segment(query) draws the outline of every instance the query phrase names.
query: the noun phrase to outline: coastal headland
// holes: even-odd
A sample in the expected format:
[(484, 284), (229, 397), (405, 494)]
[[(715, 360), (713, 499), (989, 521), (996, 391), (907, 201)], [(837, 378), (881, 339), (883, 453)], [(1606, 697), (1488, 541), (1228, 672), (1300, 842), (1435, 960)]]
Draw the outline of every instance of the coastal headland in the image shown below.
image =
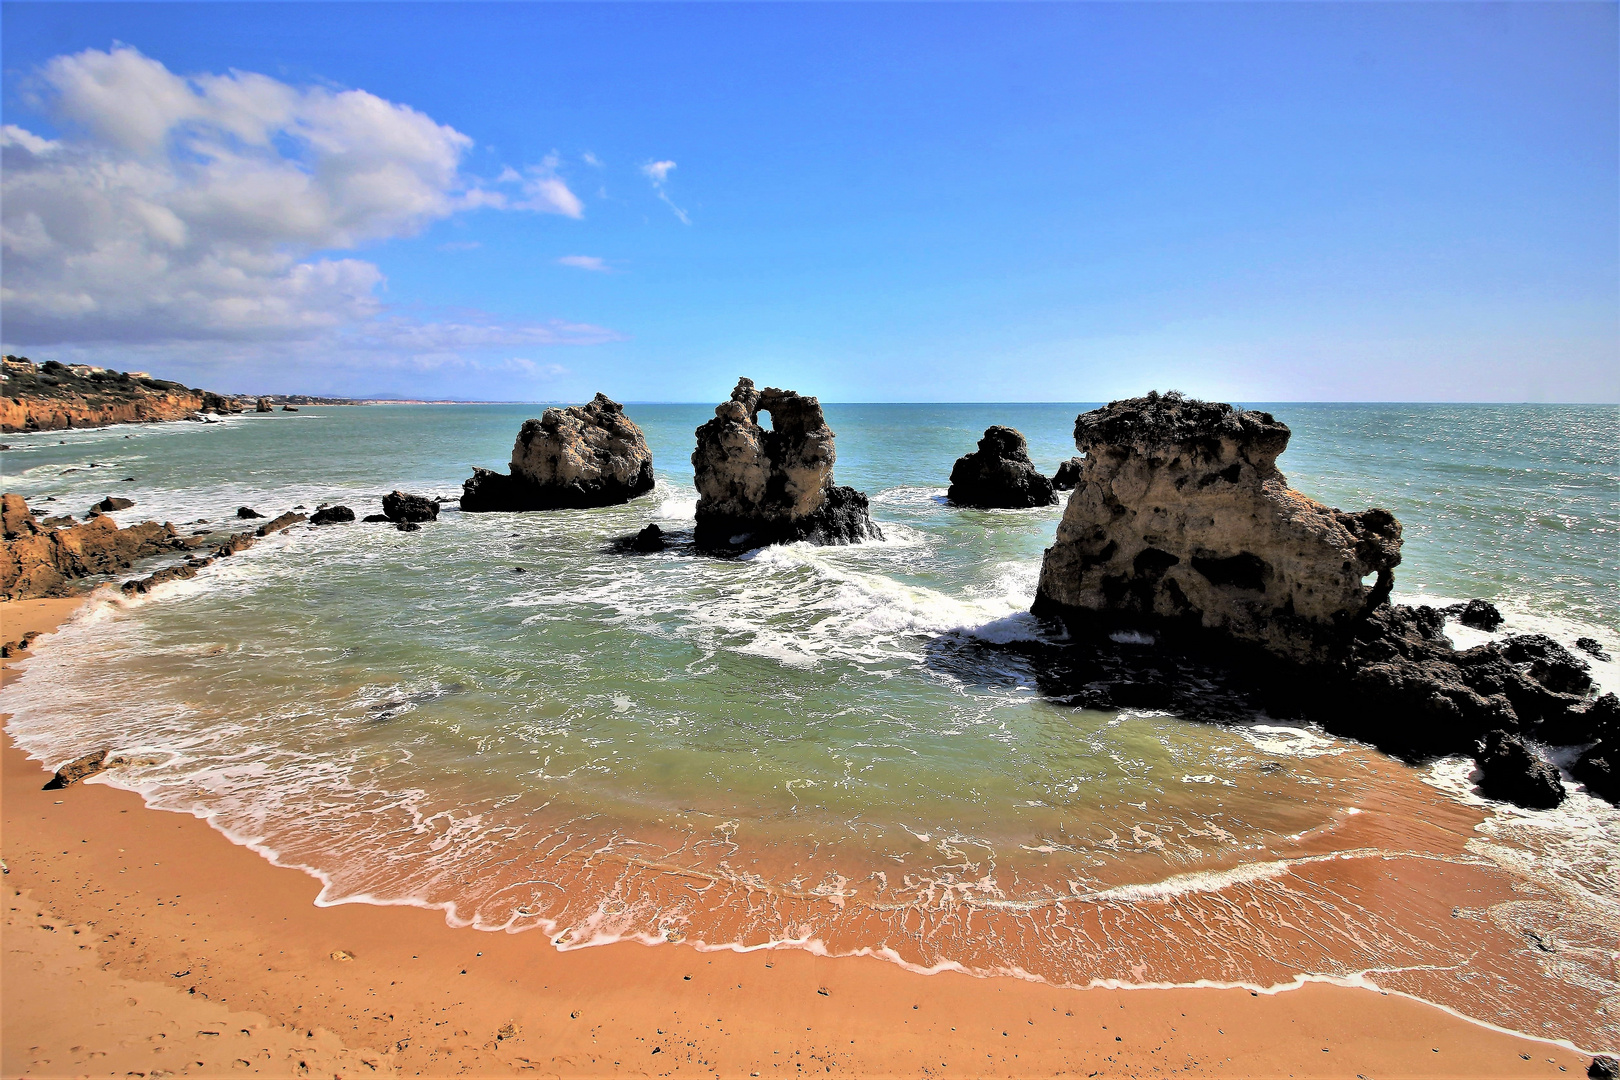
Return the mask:
[[(353, 904), (316, 908), (317, 881), (296, 870), (277, 867), (189, 816), (146, 810), (137, 795), (92, 781), (61, 791), (40, 790), (48, 774), (6, 737), (0, 792), (4, 816), (4, 1073), (18, 1076), (419, 1075), (994, 1076), (1051, 1075), (1322, 1076), (1580, 1076), (1590, 1059), (1566, 1047), (1497, 1031), (1404, 996), (1317, 981), (1270, 994), (1243, 988), (1066, 989), (1014, 978), (914, 973), (875, 957), (828, 958), (797, 948), (736, 952), (624, 943), (559, 953), (543, 933), (496, 934), (449, 927), (438, 910)], [(49, 631), (78, 607), (75, 599), (7, 603), (6, 634)]]

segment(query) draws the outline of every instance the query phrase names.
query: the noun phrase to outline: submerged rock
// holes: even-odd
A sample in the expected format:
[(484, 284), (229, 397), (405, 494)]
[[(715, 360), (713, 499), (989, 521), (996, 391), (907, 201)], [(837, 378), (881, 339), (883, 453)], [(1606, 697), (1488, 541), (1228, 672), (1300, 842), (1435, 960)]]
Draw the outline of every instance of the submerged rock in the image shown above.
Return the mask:
[(421, 524), (411, 521), (401, 521), (394, 524), (396, 530), (402, 532), (415, 532), (421, 530)]
[(1290, 430), (1270, 415), (1185, 398), (1173, 393), (1120, 401), (1078, 417), (1074, 436), (1082, 457), (1080, 481), (1069, 500), (1053, 546), (1045, 553), (1036, 600), (1036, 611), (1089, 614), (1127, 627), (1150, 628), (1167, 623), (1213, 631), (1299, 662), (1325, 659), (1350, 623), (1387, 599), (1400, 558), (1401, 528), (1392, 514), (1379, 508), (1351, 514), (1320, 504), (1289, 488), (1275, 461), (1287, 446)]
[[(717, 407), (715, 417), (697, 429), (697, 446), (692, 456), (699, 499), (696, 511), (695, 543), (699, 549), (722, 551), (802, 540), (820, 544), (847, 544), (883, 537), (878, 527), (871, 521), (867, 496), (851, 488), (834, 486), (834, 438), (817, 399), (774, 388), (756, 390), (751, 379), (741, 378), (728, 401)], [(773, 426), (766, 430), (757, 422), (759, 412), (769, 412)]]
[(355, 521), (356, 516), (350, 507), (339, 505), (321, 507), (308, 519), (311, 525), (322, 525), (338, 523), (350, 523)]
[(305, 515), (291, 511), (275, 518), (258, 527), (254, 532), (255, 537), (262, 538), (308, 520)]
[(1055, 491), (1064, 491), (1073, 490), (1080, 481), (1082, 461), (1081, 457), (1073, 457), (1060, 464), (1056, 472), (1050, 480)]
[(134, 501), (129, 499), (109, 496), (105, 498), (100, 502), (91, 507), (92, 512), (108, 513), (130, 508), (135, 505)]
[(384, 514), (367, 515), (361, 519), (364, 523), (389, 523), (390, 519)]
[(424, 522), (437, 520), (441, 505), (438, 500), (395, 490), (382, 498), (382, 506), (384, 515), (388, 520), (396, 522)]
[(526, 420), (516, 438), (508, 475), (477, 467), (464, 485), (460, 503), (463, 512), (522, 511), (596, 507), (626, 502), (654, 487), (652, 456), (640, 428), (626, 417), (620, 404), (599, 393), (586, 405), (549, 409), (538, 419)]
[(243, 520), (264, 518), (264, 515), (249, 507), (245, 506), (240, 506), (236, 513), (236, 517)]
[(645, 553), (663, 551), (666, 545), (663, 530), (656, 524), (649, 524), (637, 534), (631, 544), (632, 550)]
[(1014, 428), (995, 425), (986, 429), (976, 451), (958, 459), (952, 469), (947, 497), (957, 505), (982, 508), (1026, 508), (1051, 505), (1058, 501), (1052, 482), (1036, 470), (1029, 456), (1026, 438)]

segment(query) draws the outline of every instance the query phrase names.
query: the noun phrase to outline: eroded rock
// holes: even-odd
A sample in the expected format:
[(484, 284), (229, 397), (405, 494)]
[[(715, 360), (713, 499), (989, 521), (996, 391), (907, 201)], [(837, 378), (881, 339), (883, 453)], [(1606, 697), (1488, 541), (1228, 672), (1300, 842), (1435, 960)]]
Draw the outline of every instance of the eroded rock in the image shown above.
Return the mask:
[(260, 526), (254, 531), (254, 535), (259, 538), (263, 538), (307, 520), (306, 515), (290, 511), (271, 520)]
[(1479, 784), (1480, 792), (1487, 797), (1534, 809), (1551, 809), (1561, 804), (1567, 795), (1555, 767), (1532, 752), (1521, 737), (1508, 731), (1494, 730), (1485, 735), (1474, 754), (1481, 774)]
[(1036, 470), (1029, 456), (1026, 438), (1014, 428), (995, 425), (986, 429), (976, 451), (958, 459), (952, 469), (947, 497), (957, 505), (981, 508), (1026, 508), (1051, 505), (1057, 502), (1053, 482)]
[(437, 520), (441, 504), (435, 499), (395, 490), (382, 498), (382, 506), (384, 515), (388, 520), (396, 522), (425, 522)]
[(1455, 617), (1462, 625), (1488, 632), (1496, 629), (1504, 622), (1504, 618), (1493, 604), (1481, 599), (1472, 599), (1463, 604), (1454, 605), (1445, 609), (1446, 613)]
[(184, 550), (198, 542), (179, 536), (173, 525), (145, 522), (121, 529), (111, 517), (98, 516), (84, 523), (55, 528), (39, 523), (21, 496), (10, 493), (0, 496), (0, 524), (5, 535), (0, 547), (0, 598), (23, 599), (69, 595), (78, 579), (125, 570), (140, 559), (165, 552)]
[(522, 511), (596, 507), (626, 502), (654, 487), (652, 456), (641, 430), (625, 415), (620, 404), (599, 393), (586, 405), (547, 409), (540, 418), (525, 421), (515, 441), (508, 475), (477, 467), (464, 485), (459, 507), (465, 512)]
[[(1223, 662), (1255, 685), (1272, 715), (1302, 716), (1406, 758), (1472, 753), (1481, 766), (1483, 791), (1529, 806), (1556, 805), (1558, 770), (1538, 756), (1532, 744), (1595, 745), (1589, 752), (1597, 792), (1620, 745), (1607, 737), (1620, 702), (1586, 700), (1592, 681), (1585, 663), (1555, 641), (1538, 635), (1513, 636), (1459, 652), (1442, 633), (1448, 611), (1388, 604), (1402, 542), (1400, 524), (1383, 509), (1346, 514), (1289, 489), (1274, 460), (1287, 445), (1289, 430), (1270, 416), (1168, 395), (1118, 402), (1077, 419), (1076, 443), (1085, 453), (1079, 482), (1044, 562), (1035, 609), (1063, 617), (1082, 639), (1126, 628)], [(1495, 609), (1481, 602), (1450, 613), (1487, 623)]]
[(1231, 405), (1201, 402), (1173, 393), (1115, 402), (1076, 419), (1075, 443), (1082, 452), (1081, 475), (1042, 567), (1035, 610), (1055, 613), (1078, 612), (1149, 630), (1165, 623), (1199, 627), (1301, 662), (1326, 659), (1351, 623), (1387, 598), (1400, 557), (1401, 529), (1393, 515), (1379, 508), (1351, 514), (1325, 506), (1290, 488), (1274, 462), (1287, 446), (1290, 430), (1267, 413), (1235, 410)]
[(52, 778), (43, 785), (43, 790), (60, 790), (105, 771), (107, 767), (106, 759), (109, 751), (106, 747), (92, 752), (65, 764), (56, 770)]
[(90, 508), (92, 512), (108, 513), (131, 508), (136, 504), (130, 499), (108, 496)]
[(339, 505), (321, 507), (308, 518), (311, 525), (323, 525), (339, 523), (351, 523), (356, 520), (356, 516), (350, 507)]
[(1607, 662), (1611, 660), (1611, 656), (1597, 639), (1589, 637), (1581, 637), (1576, 640), (1575, 644), (1577, 648), (1598, 660)]
[(1050, 480), (1055, 491), (1064, 491), (1073, 490), (1079, 483), (1083, 459), (1079, 457), (1073, 457), (1060, 464), (1056, 472)]
[(631, 544), (632, 550), (644, 553), (663, 551), (666, 546), (664, 531), (656, 524), (649, 524), (637, 534)]
[[(774, 388), (757, 391), (750, 379), (741, 378), (728, 401), (717, 407), (715, 417), (697, 429), (697, 446), (692, 457), (699, 499), (696, 512), (695, 542), (700, 549), (721, 551), (803, 540), (820, 544), (845, 544), (883, 537), (870, 518), (867, 496), (851, 488), (833, 484), (834, 438), (817, 399)], [(770, 413), (772, 428), (763, 428), (758, 421), (759, 412)]]

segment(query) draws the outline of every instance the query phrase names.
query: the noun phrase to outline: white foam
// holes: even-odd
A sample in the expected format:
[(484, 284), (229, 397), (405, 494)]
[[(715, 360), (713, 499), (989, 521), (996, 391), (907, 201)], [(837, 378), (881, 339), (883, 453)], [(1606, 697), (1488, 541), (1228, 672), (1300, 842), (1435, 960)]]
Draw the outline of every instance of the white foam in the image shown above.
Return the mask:
[(1350, 749), (1317, 732), (1297, 727), (1262, 724), (1239, 725), (1236, 730), (1255, 747), (1265, 752), (1302, 758), (1342, 754)]

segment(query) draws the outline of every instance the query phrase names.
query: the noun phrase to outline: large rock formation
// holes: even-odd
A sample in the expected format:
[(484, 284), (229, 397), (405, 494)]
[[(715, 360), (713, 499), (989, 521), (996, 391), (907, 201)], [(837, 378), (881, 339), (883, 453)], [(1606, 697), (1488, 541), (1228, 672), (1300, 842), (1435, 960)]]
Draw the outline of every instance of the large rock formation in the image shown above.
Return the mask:
[(947, 498), (957, 505), (981, 508), (1006, 508), (1017, 509), (1052, 505), (1058, 501), (1053, 482), (1036, 470), (1029, 456), (1026, 438), (1018, 430), (995, 424), (986, 429), (976, 451), (958, 459), (952, 469)]
[(1125, 626), (1152, 628), (1167, 622), (1202, 627), (1297, 661), (1324, 660), (1350, 623), (1387, 598), (1401, 549), (1400, 524), (1384, 509), (1345, 514), (1291, 490), (1275, 463), (1291, 436), (1288, 428), (1269, 415), (1170, 394), (1115, 402), (1076, 419), (1075, 443), (1083, 453), (1081, 475), (1044, 561), (1036, 601), (1037, 611), (1086, 612)]
[(625, 415), (620, 404), (599, 393), (587, 405), (548, 409), (540, 418), (525, 421), (515, 441), (508, 475), (477, 467), (465, 483), (460, 505), (463, 511), (520, 511), (591, 507), (624, 503), (654, 487), (652, 456), (641, 430)]
[(75, 580), (125, 569), (141, 558), (166, 552), (184, 550), (194, 546), (193, 539), (182, 538), (171, 525), (147, 522), (120, 529), (112, 518), (100, 515), (85, 523), (59, 529), (39, 523), (20, 495), (9, 493), (0, 496), (0, 528), (4, 529), (0, 547), (0, 598), (8, 600), (69, 595)]
[(1332, 730), (1407, 757), (1468, 753), (1480, 763), (1485, 793), (1533, 806), (1556, 805), (1564, 793), (1555, 768), (1536, 756), (1531, 744), (1589, 745), (1583, 779), (1594, 793), (1615, 799), (1609, 763), (1620, 759), (1620, 708), (1611, 695), (1588, 702), (1591, 679), (1585, 662), (1545, 636), (1519, 636), (1458, 652), (1443, 633), (1445, 612), (1387, 603), (1401, 551), (1401, 525), (1384, 509), (1345, 514), (1290, 489), (1274, 462), (1289, 441), (1289, 429), (1269, 416), (1171, 394), (1117, 402), (1077, 418), (1076, 444), (1084, 453), (1080, 479), (1043, 564), (1035, 610), (1063, 617), (1078, 636), (1094, 641), (1124, 628), (1149, 633), (1163, 646), (1202, 657), (1217, 657), (1250, 683), (1273, 714), (1308, 716)]
[[(817, 399), (774, 388), (756, 390), (751, 379), (741, 378), (728, 401), (716, 407), (716, 417), (696, 429), (697, 445), (692, 457), (699, 500), (697, 505), (695, 543), (704, 550), (729, 550), (802, 540), (823, 544), (845, 544), (883, 537), (870, 518), (865, 494), (833, 484), (834, 438)], [(758, 423), (758, 413), (769, 412), (773, 426), (767, 430)]]

